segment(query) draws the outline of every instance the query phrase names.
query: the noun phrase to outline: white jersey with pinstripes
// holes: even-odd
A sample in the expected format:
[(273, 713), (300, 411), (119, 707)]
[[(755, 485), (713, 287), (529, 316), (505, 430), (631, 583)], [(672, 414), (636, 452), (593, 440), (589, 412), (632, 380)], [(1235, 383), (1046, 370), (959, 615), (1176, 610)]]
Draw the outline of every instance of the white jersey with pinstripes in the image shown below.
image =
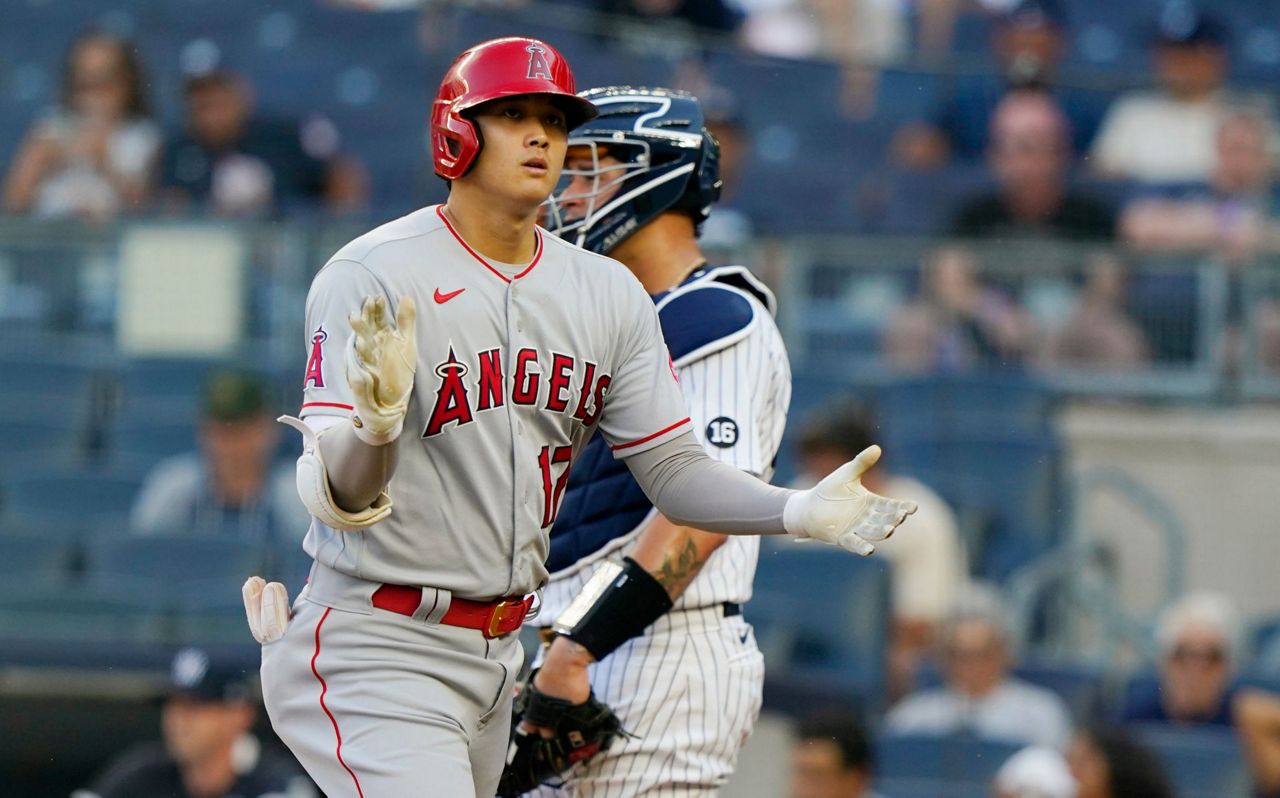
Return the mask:
[[(701, 349), (674, 360), (695, 433), (709, 455), (768, 481), (773, 475), (774, 461), (782, 439), (791, 393), (790, 365), (782, 338), (769, 309), (756, 296), (743, 292), (755, 311), (750, 325), (735, 336), (736, 341), (720, 348)], [(755, 535), (732, 535), (714, 552), (675, 605), (677, 609), (714, 606), (725, 602), (744, 603), (750, 600), (760, 541)], [(543, 608), (537, 623), (550, 623), (572, 601), (603, 558), (621, 559), (632, 547), (639, 534), (657, 512), (655, 508), (637, 528), (573, 567), (555, 574), (543, 593)], [(698, 281), (682, 285), (682, 290), (698, 289)], [(709, 270), (705, 279), (714, 280), (718, 270)], [(664, 307), (665, 297), (656, 306)]]
[(615, 261), (584, 251), (537, 229), (536, 257), (525, 267), (504, 267), (481, 258), (454, 230), (438, 205), (388, 223), (344, 246), (315, 277), (307, 301), (308, 358), (302, 416), (351, 415), (353, 405), (345, 376), (345, 347), (351, 332), (348, 318), (367, 296), (384, 296), (393, 312), (402, 294), (413, 297), (417, 305), (418, 364), (394, 476), (388, 488), (394, 507), (390, 517), (359, 533), (338, 532), (313, 519), (303, 546), (313, 558), (333, 569), (368, 581), (441, 588), (461, 597), (484, 599), (532, 592), (546, 581), (547, 532), (555, 518), (571, 460), (598, 428), (619, 458), (647, 450), (689, 430), (689, 419), (653, 303), (633, 274)]

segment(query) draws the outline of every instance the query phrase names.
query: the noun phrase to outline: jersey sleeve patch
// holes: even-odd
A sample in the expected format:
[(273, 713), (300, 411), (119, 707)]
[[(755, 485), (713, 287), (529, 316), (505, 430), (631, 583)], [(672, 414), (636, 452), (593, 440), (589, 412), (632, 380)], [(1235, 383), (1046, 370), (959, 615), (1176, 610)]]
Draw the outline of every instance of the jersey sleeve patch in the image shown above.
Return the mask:
[(699, 284), (687, 290), (674, 293), (659, 304), (659, 315), (665, 340), (676, 365), (680, 366), (732, 345), (747, 334), (755, 318), (756, 309), (746, 295), (735, 289), (714, 284)]

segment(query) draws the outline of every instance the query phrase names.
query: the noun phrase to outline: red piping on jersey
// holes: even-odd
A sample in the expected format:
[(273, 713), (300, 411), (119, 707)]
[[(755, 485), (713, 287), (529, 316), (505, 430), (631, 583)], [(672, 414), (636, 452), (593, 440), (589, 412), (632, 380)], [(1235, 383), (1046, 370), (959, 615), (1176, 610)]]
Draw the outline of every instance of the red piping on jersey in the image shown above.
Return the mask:
[(492, 266), (486, 259), (471, 248), (455, 229), (445, 215), (443, 209), (444, 205), (440, 205), (435, 208), (438, 215), (452, 235), (464, 249), (489, 270), (505, 282), (509, 283), (526, 275), (536, 266), (539, 261), (543, 251), (542, 231), (535, 226), (536, 247), (533, 259), (525, 269), (511, 278)]
[(610, 447), (612, 452), (636, 446), (657, 438), (689, 422), (691, 418), (686, 418), (656, 432), (637, 440), (622, 444)]
[(348, 410), (354, 410), (354, 406), (340, 403), (326, 402), (308, 402), (301, 405), (302, 408), (315, 407), (327, 407), (338, 408)]
[(355, 785), (359, 798), (364, 798), (362, 789), (356, 775), (343, 759), (341, 752), (342, 742), (340, 732), (335, 718), (326, 705), (325, 698), (327, 691), (327, 684), (316, 667), (316, 662), (321, 649), (320, 636), (321, 629), (332, 608), (326, 608), (315, 629), (315, 649), (311, 662), (311, 670), (321, 686), (319, 702), (322, 709), (332, 724), (337, 741), (336, 750), (336, 757), (340, 764), (351, 776)]

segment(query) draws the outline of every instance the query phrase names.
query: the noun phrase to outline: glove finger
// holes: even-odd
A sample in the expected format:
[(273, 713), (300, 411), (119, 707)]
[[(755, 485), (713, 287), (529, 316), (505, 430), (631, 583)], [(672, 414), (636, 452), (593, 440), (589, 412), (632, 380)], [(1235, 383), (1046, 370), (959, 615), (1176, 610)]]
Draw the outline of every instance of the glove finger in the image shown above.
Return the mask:
[(860, 479), (862, 475), (877, 463), (881, 456), (882, 450), (878, 445), (872, 444), (857, 455), (851, 463), (853, 466), (853, 479)]
[(261, 619), (264, 642), (272, 642), (283, 637), (289, 618), (288, 596), (286, 588), (279, 581), (266, 584), (262, 592)]
[(370, 326), (373, 331), (385, 330), (388, 326), (386, 315), (386, 301), (382, 296), (372, 297), (369, 303), (369, 310), (368, 317)]
[(262, 593), (266, 581), (255, 575), (246, 580), (242, 587), (242, 597), (244, 604), (248, 623), (252, 635), (259, 643), (263, 642), (261, 627), (261, 607)]
[(396, 316), (396, 329), (408, 339), (412, 339), (416, 322), (416, 304), (412, 297), (403, 294), (400, 298)]
[(859, 479), (879, 459), (881, 450), (878, 446), (873, 445), (863, 450), (858, 456), (842, 465), (820, 482), (816, 489), (819, 496), (829, 499), (847, 499), (857, 491)]
[(875, 551), (875, 547), (870, 543), (852, 532), (846, 532), (837, 539), (836, 544), (846, 550), (862, 556), (869, 556)]

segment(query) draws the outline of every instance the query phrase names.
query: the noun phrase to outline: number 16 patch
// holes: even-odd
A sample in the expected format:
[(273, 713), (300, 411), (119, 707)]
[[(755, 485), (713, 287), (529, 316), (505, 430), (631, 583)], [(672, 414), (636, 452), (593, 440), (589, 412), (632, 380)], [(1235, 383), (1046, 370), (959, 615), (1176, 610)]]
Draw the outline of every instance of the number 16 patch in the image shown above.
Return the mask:
[(735, 421), (727, 417), (717, 417), (709, 422), (705, 436), (707, 441), (718, 448), (730, 448), (736, 444), (738, 437), (738, 428)]

